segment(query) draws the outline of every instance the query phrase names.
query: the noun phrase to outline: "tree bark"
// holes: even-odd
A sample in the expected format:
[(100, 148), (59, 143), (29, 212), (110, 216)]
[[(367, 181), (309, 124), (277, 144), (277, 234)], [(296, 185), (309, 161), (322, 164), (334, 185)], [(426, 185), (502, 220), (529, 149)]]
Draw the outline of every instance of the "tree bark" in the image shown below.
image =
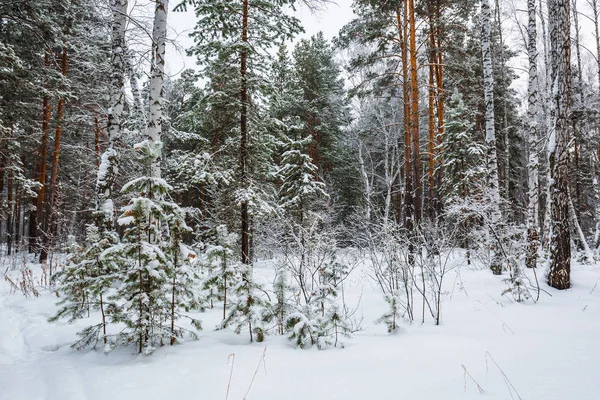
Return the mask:
[[(502, 216), (500, 206), (499, 184), (495, 127), (494, 102), (494, 81), (491, 48), (491, 12), (489, 0), (482, 0), (482, 6), (481, 10), (482, 18), (482, 49), (484, 84), (485, 112), (485, 123), (487, 154), (487, 179), (491, 209), (490, 213), (491, 221), (491, 235), (492, 244), (498, 240), (497, 234), (502, 222)], [(492, 247), (493, 254), (490, 268), (494, 274), (501, 274), (502, 270), (499, 243), (495, 243)]]
[[(442, 147), (445, 128), (445, 105), (444, 96), (443, 73), (443, 57), (441, 39), (442, 41), (441, 14), (441, 1), (437, 0), (436, 5), (436, 30), (437, 44), (435, 47), (435, 53), (437, 57), (437, 61), (435, 64), (437, 91), (437, 108), (438, 130), (437, 144), (440, 149)], [(437, 160), (438, 166), (437, 187), (438, 191), (442, 187), (443, 177), (443, 163), (442, 154), (440, 153)], [(441, 216), (442, 210), (442, 203), (438, 198), (437, 207), (437, 214)]]
[(527, 44), (529, 67), (528, 90), (527, 119), (528, 117), (528, 142), (529, 146), (528, 169), (528, 190), (527, 227), (528, 248), (526, 259), (526, 266), (531, 268), (536, 266), (539, 243), (539, 142), (537, 127), (539, 120), (539, 92), (537, 66), (537, 59), (538, 55), (537, 48), (536, 9), (535, 0), (527, 0), (528, 12), (528, 40)]
[(99, 118), (97, 114), (94, 118), (94, 148), (95, 162), (97, 169), (100, 165), (101, 154), (100, 149), (100, 131)]
[(165, 53), (166, 47), (166, 31), (168, 7), (169, 0), (156, 0), (152, 38), (153, 42), (152, 48), (153, 62), (151, 67), (150, 88), (150, 94), (148, 136), (153, 148), (154, 154), (152, 160), (151, 169), (150, 173), (153, 178), (161, 178), (161, 150), (162, 118), (164, 98), (163, 88), (164, 84)]
[[(62, 122), (64, 110), (64, 97), (61, 96), (58, 103), (56, 119), (56, 127), (54, 140), (53, 161), (50, 183), (50, 203), (48, 208), (47, 217), (48, 221), (47, 226), (48, 228), (43, 237), (43, 243), (40, 254), (40, 263), (46, 262), (48, 255), (49, 247), (57, 231), (56, 211), (57, 212), (56, 206), (58, 191), (58, 173), (62, 131)], [(61, 73), (64, 79), (67, 73), (67, 50), (63, 47), (61, 58)], [(52, 270), (50, 265), (50, 278), (52, 275)]]
[(414, 222), (413, 219), (414, 212), (413, 203), (413, 198), (411, 160), (411, 140), (410, 117), (410, 92), (408, 84), (409, 77), (408, 68), (408, 51), (405, 38), (408, 38), (407, 8), (407, 0), (403, 0), (403, 17), (401, 17), (401, 12), (399, 8), (396, 9), (397, 24), (399, 37), (401, 46), (403, 87), (403, 108), (404, 130), (404, 173), (405, 177), (404, 214), (404, 223), (405, 227), (408, 231), (412, 231)]
[(599, 85), (599, 91), (600, 89), (600, 46), (599, 23), (599, 11), (597, 5), (597, 0), (591, 0), (592, 11), (593, 15), (593, 20), (595, 32), (595, 38), (597, 54), (596, 53), (597, 70), (597, 74)]
[[(39, 237), (41, 233), (40, 227), (44, 224), (45, 212), (46, 182), (48, 139), (48, 132), (50, 124), (52, 106), (49, 98), (46, 94), (43, 99), (43, 104), (42, 135), (39, 151), (38, 170), (38, 182), (40, 186), (37, 191), (37, 196), (35, 202), (36, 210), (30, 214), (29, 241), (30, 252), (36, 252), (39, 248)], [(44, 58), (45, 68), (49, 68), (50, 62), (50, 49), (46, 49)]]
[(109, 86), (110, 99), (107, 115), (107, 127), (109, 143), (108, 147), (102, 156), (96, 186), (96, 205), (97, 217), (101, 217), (101, 223), (112, 227), (114, 216), (114, 206), (111, 198), (118, 170), (119, 155), (117, 149), (117, 142), (120, 140), (125, 97), (124, 88), (125, 58), (125, 36), (128, 1), (124, 0), (111, 0), (110, 4), (113, 16), (112, 29), (111, 74)]
[(437, 208), (436, 206), (435, 173), (436, 138), (435, 123), (435, 65), (437, 61), (435, 51), (435, 33), (433, 9), (430, 5), (429, 16), (429, 66), (428, 103), (428, 187), (429, 185), (428, 211), (429, 217), (434, 221)]
[[(241, 174), (240, 178), (243, 189), (248, 189), (247, 174), (247, 152), (248, 130), (248, 94), (247, 67), (248, 49), (247, 51), (248, 37), (249, 9), (249, 0), (243, 0), (242, 31), (242, 35), (241, 39), (244, 44), (241, 51), (240, 75), (241, 79), (240, 98), (241, 103), (240, 126), (241, 137), (240, 140), (240, 162)], [(248, 200), (244, 199), (241, 204), (241, 260), (243, 264), (250, 264), (250, 260), (249, 256), (250, 252)]]
[(570, 5), (568, 0), (548, 0), (548, 6), (551, 58), (551, 74), (553, 101), (554, 127), (549, 140), (549, 153), (551, 176), (550, 194), (551, 198), (551, 226), (552, 232), (550, 238), (550, 269), (548, 275), (548, 285), (558, 289), (566, 289), (570, 287), (570, 265), (571, 251), (570, 247), (568, 175), (568, 155), (571, 136), (569, 120), (571, 103), (570, 26)]
[(10, 256), (12, 251), (13, 237), (13, 230), (15, 214), (15, 205), (13, 202), (13, 183), (14, 181), (13, 176), (14, 174), (11, 168), (8, 172), (7, 204), (8, 214), (6, 220), (6, 237), (7, 251), (7, 255)]
[(422, 190), (421, 173), (420, 150), (419, 119), (419, 92), (417, 62), (417, 52), (416, 37), (417, 33), (414, 0), (408, 0), (409, 35), (410, 59), (410, 87), (411, 101), (410, 114), (411, 146), (414, 192), (414, 215), (415, 225), (420, 223), (422, 212)]
[[(508, 111), (506, 101), (504, 98), (501, 104), (502, 104), (502, 122), (504, 133), (503, 137), (504, 143), (504, 162), (503, 168), (504, 172), (503, 177), (504, 178), (503, 185), (503, 194), (508, 203), (510, 200), (510, 140), (509, 134)], [(506, 76), (506, 71), (505, 67), (506, 65), (504, 47), (503, 33), (501, 19), (501, 12), (499, 0), (495, 0), (496, 12), (495, 12), (499, 43), (500, 69), (501, 76)], [(509, 211), (507, 209), (504, 216), (508, 219)]]

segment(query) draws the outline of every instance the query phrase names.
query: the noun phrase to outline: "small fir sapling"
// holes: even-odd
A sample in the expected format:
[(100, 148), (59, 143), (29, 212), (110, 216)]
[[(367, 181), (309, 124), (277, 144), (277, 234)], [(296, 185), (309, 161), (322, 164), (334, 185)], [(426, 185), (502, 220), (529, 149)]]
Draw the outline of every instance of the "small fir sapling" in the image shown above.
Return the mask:
[(167, 265), (167, 273), (171, 282), (171, 313), (170, 317), (171, 329), (170, 345), (181, 342), (185, 332), (189, 333), (192, 338), (197, 339), (196, 332), (177, 325), (178, 319), (187, 318), (195, 331), (202, 330), (201, 321), (183, 313), (188, 313), (192, 311), (204, 311), (207, 301), (199, 283), (201, 279), (199, 272), (195, 267), (197, 256), (182, 240), (182, 236), (192, 230), (185, 224), (185, 214), (176, 204), (170, 203), (168, 209), (167, 222), (169, 227), (171, 239), (165, 251), (170, 261)]
[(262, 342), (265, 337), (265, 331), (264, 324), (267, 319), (269, 306), (268, 302), (256, 293), (260, 290), (260, 286), (253, 282), (251, 265), (245, 265), (239, 262), (235, 264), (240, 271), (241, 279), (233, 289), (232, 293), (233, 297), (229, 304), (229, 311), (226, 317), (218, 328), (222, 329), (233, 326), (235, 333), (240, 334), (244, 328), (249, 330), (250, 341)]
[(392, 333), (396, 332), (400, 328), (398, 323), (401, 318), (401, 303), (399, 293), (398, 291), (392, 291), (394, 292), (384, 294), (384, 299), (389, 307), (388, 311), (375, 321), (377, 324), (383, 323), (386, 325), (388, 333)]
[[(68, 318), (69, 323), (90, 316), (90, 311), (100, 311), (101, 321), (78, 332), (80, 339), (71, 346), (78, 349), (89, 347), (95, 348), (100, 341), (104, 343), (106, 351), (110, 350), (110, 344), (108, 339), (107, 328), (110, 316), (115, 312), (116, 304), (110, 299), (108, 295), (112, 285), (119, 277), (120, 265), (112, 261), (103, 258), (102, 254), (105, 249), (118, 242), (118, 238), (115, 232), (107, 228), (104, 224), (88, 225), (84, 245), (73, 250), (64, 269), (56, 274), (54, 278), (59, 284), (57, 290), (63, 294), (64, 298), (57, 303), (60, 307), (56, 315), (50, 318), (50, 322), (54, 322), (61, 318)], [(102, 219), (103, 213), (96, 217)]]
[[(124, 185), (122, 192), (130, 196), (129, 204), (123, 207), (118, 222), (125, 230), (122, 243), (113, 246), (103, 252), (103, 257), (122, 265), (120, 280), (121, 284), (110, 298), (121, 305), (112, 316), (114, 322), (123, 323), (126, 327), (115, 337), (115, 344), (125, 345), (131, 343), (136, 343), (139, 353), (151, 354), (157, 345), (173, 344), (183, 335), (183, 329), (175, 325), (175, 321), (183, 316), (182, 312), (201, 307), (201, 297), (196, 291), (198, 276), (192, 268), (191, 263), (197, 257), (182, 242), (182, 235), (190, 229), (185, 225), (184, 214), (176, 204), (167, 200), (171, 187), (162, 179), (149, 174), (135, 179)], [(160, 146), (145, 140), (134, 147), (142, 152), (140, 160), (147, 174), (160, 154)], [(200, 329), (200, 322), (191, 318), (192, 326)]]
[(216, 244), (207, 244), (205, 247), (205, 268), (207, 276), (205, 277), (203, 285), (208, 297), (211, 309), (214, 301), (223, 301), (223, 319), (226, 319), (226, 311), (228, 307), (228, 302), (229, 288), (235, 287), (239, 282), (239, 278), (235, 256), (235, 248), (237, 245), (238, 235), (228, 232), (226, 225), (218, 225), (215, 230), (215, 238)]
[(348, 266), (336, 261), (334, 254), (328, 252), (328, 259), (315, 270), (316, 280), (309, 290), (310, 293), (303, 303), (297, 305), (296, 310), (290, 313), (285, 321), (285, 325), (289, 340), (295, 341), (298, 347), (303, 348), (309, 345), (316, 345), (320, 350), (330, 346), (344, 345), (340, 340), (340, 336), (350, 338), (352, 329), (345, 311), (339, 305), (337, 299), (339, 294), (338, 290), (348, 273)]
[[(515, 301), (522, 302), (533, 298), (530, 289), (531, 282), (523, 266), (526, 265), (528, 254), (528, 245), (527, 238), (518, 226), (512, 227), (508, 226), (508, 231), (510, 234), (505, 242), (507, 245), (503, 248), (510, 270), (509, 276), (502, 281), (508, 286), (502, 293), (502, 295), (510, 293)], [(533, 271), (534, 275), (537, 272)]]
[(281, 265), (276, 268), (275, 277), (273, 284), (273, 289), (275, 301), (271, 306), (265, 322), (270, 322), (274, 320), (276, 325), (276, 332), (281, 335), (285, 334), (285, 323), (287, 317), (293, 309), (292, 300), (292, 288), (289, 283), (289, 274), (285, 265)]

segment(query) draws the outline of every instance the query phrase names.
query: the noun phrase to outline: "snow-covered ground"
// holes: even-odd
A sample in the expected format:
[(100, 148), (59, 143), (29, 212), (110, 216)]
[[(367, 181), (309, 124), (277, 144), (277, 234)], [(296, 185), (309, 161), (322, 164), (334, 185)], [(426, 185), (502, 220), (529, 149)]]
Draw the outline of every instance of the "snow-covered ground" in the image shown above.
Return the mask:
[[(220, 320), (222, 310), (216, 309), (202, 316), (205, 328), (199, 341), (160, 348), (151, 356), (138, 355), (133, 348), (118, 349), (107, 355), (100, 352), (77, 352), (69, 347), (85, 322), (48, 324), (47, 319), (55, 313), (56, 294), (40, 289), (41, 296), (26, 298), (19, 293), (11, 294), (8, 282), (0, 282), (0, 399), (5, 400), (225, 399), (230, 384), (228, 399), (284, 400), (333, 399), (355, 400), (362, 399), (516, 399), (571, 400), (600, 399), (600, 286), (600, 269), (596, 266), (573, 264), (571, 290), (561, 292), (542, 286), (549, 294), (542, 293), (539, 303), (516, 304), (501, 294), (506, 287), (502, 280), (486, 270), (462, 267), (451, 272), (447, 280), (447, 293), (442, 306), (442, 326), (435, 326), (431, 323), (406, 325), (396, 334), (387, 334), (385, 326), (372, 322), (386, 311), (386, 306), (374, 285), (357, 269), (345, 286), (345, 295), (350, 306), (361, 299), (357, 316), (363, 319), (363, 330), (345, 342), (346, 348), (298, 350), (283, 337), (269, 336), (264, 343), (248, 344), (248, 336), (211, 330)], [(273, 269), (265, 262), (255, 267), (264, 280)]]

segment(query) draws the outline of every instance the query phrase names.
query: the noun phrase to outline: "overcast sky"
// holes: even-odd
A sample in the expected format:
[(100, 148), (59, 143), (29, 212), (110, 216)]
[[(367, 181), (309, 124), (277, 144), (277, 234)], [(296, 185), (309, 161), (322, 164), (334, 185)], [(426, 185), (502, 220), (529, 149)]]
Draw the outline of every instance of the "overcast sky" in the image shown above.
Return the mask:
[[(193, 68), (195, 65), (195, 59), (185, 56), (185, 49), (193, 46), (193, 40), (188, 36), (195, 26), (195, 16), (192, 8), (189, 8), (187, 12), (171, 12), (169, 15), (169, 23), (170, 27), (169, 38), (173, 39), (176, 45), (168, 46), (167, 53), (167, 73), (171, 76), (177, 76), (184, 68)], [(333, 38), (345, 24), (353, 18), (351, 7), (352, 0), (336, 0), (336, 3), (329, 3), (322, 11), (317, 14), (313, 14), (304, 6), (298, 7), (295, 15), (301, 20), (306, 33), (299, 37), (309, 37), (321, 31), (327, 39)]]
[[(523, 44), (523, 39), (515, 22), (517, 18), (521, 21), (523, 30), (526, 26), (526, 5), (525, 0), (516, 0), (514, 1), (501, 1), (502, 15), (502, 22), (504, 34), (504, 39), (509, 47), (518, 52), (518, 56), (510, 60), (509, 64), (514, 68), (519, 78), (514, 81), (512, 87), (518, 91), (521, 99), (525, 99), (527, 76), (527, 59)], [(195, 68), (195, 59), (185, 56), (185, 50), (193, 45), (193, 41), (188, 36), (195, 26), (195, 17), (192, 7), (186, 12), (169, 12), (169, 37), (177, 44), (168, 46), (166, 72), (172, 77), (179, 75), (184, 68)], [(303, 24), (306, 32), (298, 38), (309, 37), (322, 30), (327, 39), (333, 38), (346, 23), (353, 19), (354, 15), (351, 8), (352, 0), (335, 0), (317, 14), (313, 14), (305, 7), (299, 6), (296, 14)], [(582, 56), (584, 63), (584, 77), (588, 80), (595, 80), (595, 69), (594, 54), (590, 49), (594, 47), (592, 25), (588, 18), (591, 13), (589, 6), (585, 1), (579, 1), (580, 25), (580, 38), (582, 46)], [(541, 42), (541, 27), (538, 21), (538, 36)], [(543, 48), (539, 42), (538, 48), (541, 57)]]

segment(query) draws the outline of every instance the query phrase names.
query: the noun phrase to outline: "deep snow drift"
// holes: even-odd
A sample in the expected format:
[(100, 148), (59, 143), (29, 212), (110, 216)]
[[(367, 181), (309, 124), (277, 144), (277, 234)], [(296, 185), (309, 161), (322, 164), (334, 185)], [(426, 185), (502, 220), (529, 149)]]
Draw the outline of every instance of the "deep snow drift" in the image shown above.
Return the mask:
[[(133, 347), (117, 349), (108, 355), (96, 351), (78, 352), (68, 347), (86, 322), (48, 324), (47, 319), (55, 313), (56, 294), (42, 288), (40, 297), (25, 298), (21, 293), (12, 294), (9, 282), (0, 282), (0, 400), (24, 400), (225, 399), (229, 381), (229, 399), (283, 400), (334, 399), (496, 399), (591, 400), (600, 398), (600, 373), (597, 367), (600, 356), (600, 269), (594, 265), (574, 264), (572, 268), (572, 289), (560, 292), (545, 286), (539, 302), (516, 303), (501, 294), (506, 287), (502, 277), (493, 276), (488, 270), (464, 265), (457, 259), (455, 269), (447, 276), (441, 326), (434, 326), (430, 318), (422, 326), (419, 306), (415, 323), (403, 326), (397, 334), (387, 334), (385, 326), (373, 323), (387, 309), (380, 292), (358, 268), (345, 284), (344, 293), (349, 306), (360, 304), (356, 315), (364, 329), (345, 342), (345, 349), (297, 349), (283, 337), (269, 335), (264, 343), (249, 344), (247, 335), (212, 330), (220, 321), (222, 311), (218, 308), (201, 315), (204, 327), (200, 340), (160, 348), (151, 356), (137, 355)], [(256, 275), (266, 281), (274, 270), (269, 262), (256, 264)], [(39, 267), (33, 267), (35, 274), (40, 274)]]

